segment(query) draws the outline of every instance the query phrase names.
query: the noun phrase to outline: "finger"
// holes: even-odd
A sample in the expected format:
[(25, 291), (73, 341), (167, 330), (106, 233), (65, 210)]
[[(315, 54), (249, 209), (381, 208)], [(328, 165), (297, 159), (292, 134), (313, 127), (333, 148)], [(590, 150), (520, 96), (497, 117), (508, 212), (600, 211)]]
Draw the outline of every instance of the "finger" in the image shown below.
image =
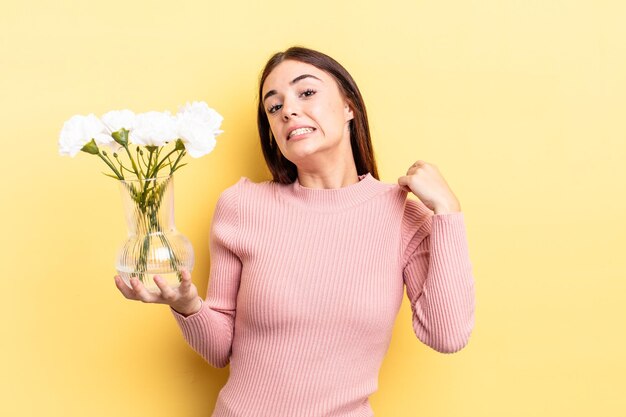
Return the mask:
[(125, 298), (133, 300), (136, 300), (136, 298), (132, 288), (128, 287), (128, 285), (123, 281), (119, 275), (116, 275), (114, 278), (115, 283), (119, 291), (123, 294)]
[(407, 192), (410, 192), (411, 190), (409, 186), (408, 185), (408, 181), (409, 177), (407, 176), (402, 176), (398, 178), (398, 184), (399, 184), (401, 189)]
[(132, 277), (130, 281), (133, 288), (137, 296), (137, 299), (144, 302), (154, 302), (158, 300), (158, 295), (152, 294), (149, 292), (139, 280), (138, 278)]
[(182, 279), (179, 288), (181, 295), (184, 295), (188, 293), (191, 286), (191, 276), (187, 269), (182, 269), (181, 271)]
[(406, 175), (412, 175), (416, 173), (417, 171), (421, 166), (416, 165), (414, 164), (407, 170)]
[(411, 166), (407, 172), (407, 175), (409, 175), (413, 174), (426, 165), (426, 162), (422, 160), (418, 160), (412, 165)]
[(166, 301), (174, 301), (177, 297), (174, 291), (164, 279), (158, 275), (156, 275), (152, 278), (160, 290), (161, 292), (162, 299)]

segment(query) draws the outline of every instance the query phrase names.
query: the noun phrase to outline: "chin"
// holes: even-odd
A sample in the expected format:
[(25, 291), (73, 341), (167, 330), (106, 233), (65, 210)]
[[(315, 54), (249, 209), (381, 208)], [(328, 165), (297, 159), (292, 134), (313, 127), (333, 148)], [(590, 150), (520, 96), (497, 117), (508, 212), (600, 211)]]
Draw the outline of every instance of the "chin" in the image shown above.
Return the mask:
[[(295, 163), (299, 160), (306, 159), (311, 156), (318, 154), (325, 149), (319, 147), (315, 144), (306, 144), (306, 146), (300, 146), (296, 149), (291, 149), (288, 155), (286, 155), (287, 159)], [(303, 144), (297, 144), (300, 145), (305, 145)]]

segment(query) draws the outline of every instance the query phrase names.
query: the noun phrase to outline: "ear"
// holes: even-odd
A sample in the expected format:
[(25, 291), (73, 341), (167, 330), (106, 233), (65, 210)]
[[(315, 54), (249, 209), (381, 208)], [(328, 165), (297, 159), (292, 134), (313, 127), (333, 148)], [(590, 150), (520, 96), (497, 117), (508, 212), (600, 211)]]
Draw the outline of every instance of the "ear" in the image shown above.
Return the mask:
[(348, 102), (345, 102), (344, 107), (344, 115), (346, 122), (350, 120), (354, 119), (354, 115), (353, 111)]

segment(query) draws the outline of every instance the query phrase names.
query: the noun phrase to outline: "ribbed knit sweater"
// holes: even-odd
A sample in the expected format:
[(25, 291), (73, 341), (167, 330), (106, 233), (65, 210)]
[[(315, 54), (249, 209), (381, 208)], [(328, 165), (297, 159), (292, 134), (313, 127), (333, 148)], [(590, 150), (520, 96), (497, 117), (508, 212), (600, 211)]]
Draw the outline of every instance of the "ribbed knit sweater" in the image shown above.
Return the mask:
[(186, 317), (171, 309), (188, 344), (215, 368), (230, 365), (229, 378), (219, 393), (212, 417), (368, 417), (374, 415), (368, 397), (377, 390), (379, 369), (390, 343), (394, 322), (401, 305), (405, 287), (412, 311), (412, 327), (417, 338), (436, 351), (452, 354), (467, 345), (474, 323), (474, 283), (462, 212), (435, 214), (420, 201), (407, 198), (407, 193), (399, 185), (380, 182), (369, 173), (360, 176), (357, 183), (335, 189), (315, 189), (302, 186), (297, 179), (293, 184), (281, 184), (270, 181), (255, 183), (244, 177), (221, 193), (216, 206), (210, 234), (211, 265), (207, 295), (199, 312)]

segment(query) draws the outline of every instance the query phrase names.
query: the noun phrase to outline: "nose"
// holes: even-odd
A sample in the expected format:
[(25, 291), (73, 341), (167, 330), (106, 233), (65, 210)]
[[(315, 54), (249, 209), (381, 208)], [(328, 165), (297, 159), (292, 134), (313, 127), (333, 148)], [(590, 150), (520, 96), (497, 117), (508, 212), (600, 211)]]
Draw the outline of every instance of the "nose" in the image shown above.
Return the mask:
[(283, 104), (281, 111), (282, 109), (282, 117), (284, 121), (288, 121), (291, 117), (297, 116), (299, 111), (297, 108), (297, 104), (296, 104), (295, 100), (289, 98), (285, 98)]
[(296, 113), (294, 112), (290, 113), (283, 113), (283, 117), (284, 121), (288, 121), (291, 117), (296, 116)]

